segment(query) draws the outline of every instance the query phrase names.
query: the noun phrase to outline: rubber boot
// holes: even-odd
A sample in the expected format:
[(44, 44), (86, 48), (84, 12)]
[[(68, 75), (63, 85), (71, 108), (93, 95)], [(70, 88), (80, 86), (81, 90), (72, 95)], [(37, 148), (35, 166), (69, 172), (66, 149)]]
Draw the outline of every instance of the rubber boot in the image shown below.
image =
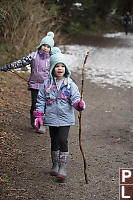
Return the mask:
[(35, 117), (31, 114), (30, 115), (30, 119), (31, 125), (34, 129), (35, 128), (35, 124), (34, 126), (35, 121)]
[(46, 131), (46, 127), (44, 126), (40, 126), (40, 128), (35, 132), (42, 134), (44, 134)]
[(57, 176), (58, 175), (59, 165), (59, 151), (51, 151), (51, 156), (53, 165), (51, 169), (50, 174), (53, 176)]
[(67, 175), (67, 169), (68, 157), (69, 153), (67, 152), (60, 152), (59, 163), (59, 167), (58, 176), (57, 174), (58, 181), (63, 182), (64, 182), (65, 179)]

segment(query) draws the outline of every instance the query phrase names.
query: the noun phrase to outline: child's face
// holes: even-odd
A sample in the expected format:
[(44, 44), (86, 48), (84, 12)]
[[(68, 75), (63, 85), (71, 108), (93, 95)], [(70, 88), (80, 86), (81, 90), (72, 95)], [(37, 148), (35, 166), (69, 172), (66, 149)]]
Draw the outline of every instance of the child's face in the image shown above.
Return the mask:
[(45, 44), (41, 46), (41, 51), (46, 52), (44, 53), (49, 53), (51, 49), (49, 45)]
[(59, 80), (63, 78), (65, 74), (65, 65), (61, 63), (60, 63), (56, 64), (56, 66), (54, 68), (54, 74), (57, 78)]

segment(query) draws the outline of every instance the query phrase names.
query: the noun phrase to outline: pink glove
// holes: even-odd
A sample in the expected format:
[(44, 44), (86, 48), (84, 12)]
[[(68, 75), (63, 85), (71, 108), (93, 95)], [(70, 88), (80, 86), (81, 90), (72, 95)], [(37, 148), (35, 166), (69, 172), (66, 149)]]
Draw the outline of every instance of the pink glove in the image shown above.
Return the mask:
[(77, 100), (74, 105), (74, 107), (77, 111), (81, 111), (85, 109), (85, 102), (82, 100)]
[(40, 126), (44, 124), (43, 123), (42, 117), (44, 113), (39, 111), (35, 111), (37, 110), (33, 111), (33, 114), (36, 119), (35, 120), (35, 127), (38, 132), (39, 128), (39, 124)]

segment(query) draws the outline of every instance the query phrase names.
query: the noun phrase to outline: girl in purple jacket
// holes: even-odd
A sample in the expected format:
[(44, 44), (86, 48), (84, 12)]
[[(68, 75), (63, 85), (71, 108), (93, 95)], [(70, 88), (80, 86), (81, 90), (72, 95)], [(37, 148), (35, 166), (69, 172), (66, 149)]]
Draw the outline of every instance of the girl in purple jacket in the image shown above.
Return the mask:
[(54, 44), (54, 33), (52, 32), (48, 32), (46, 36), (42, 39), (38, 47), (36, 52), (33, 52), (19, 60), (10, 64), (5, 65), (1, 70), (6, 72), (7, 71), (11, 69), (15, 69), (23, 67), (30, 64), (31, 68), (31, 72), (30, 77), (28, 83), (28, 88), (31, 92), (31, 106), (30, 113), (31, 125), (34, 129), (34, 120), (33, 111), (35, 110), (36, 100), (37, 102), (37, 97), (39, 90), (41, 87), (45, 79), (47, 79), (49, 75), (50, 65), (51, 48), (53, 48)]

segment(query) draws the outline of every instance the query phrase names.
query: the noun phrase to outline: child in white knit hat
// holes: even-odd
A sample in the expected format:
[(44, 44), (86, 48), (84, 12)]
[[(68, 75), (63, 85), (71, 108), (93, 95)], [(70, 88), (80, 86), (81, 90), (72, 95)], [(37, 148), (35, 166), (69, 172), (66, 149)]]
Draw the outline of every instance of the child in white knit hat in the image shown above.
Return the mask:
[[(31, 107), (30, 111), (31, 125), (34, 129), (34, 119), (33, 112), (35, 109), (36, 102), (39, 89), (40, 89), (45, 79), (47, 79), (49, 75), (50, 65), (51, 48), (53, 48), (54, 44), (54, 33), (52, 32), (48, 32), (46, 36), (42, 39), (38, 47), (36, 52), (33, 52), (19, 60), (10, 64), (5, 65), (1, 70), (3, 71), (7, 71), (11, 69), (14, 69), (23, 67), (30, 64), (31, 68), (31, 72), (30, 77), (28, 83), (28, 88), (31, 92)], [(43, 133), (43, 128), (42, 126), (40, 132), (38, 129), (38, 132)]]
[(80, 94), (77, 86), (70, 77), (71, 73), (70, 72), (64, 55), (60, 51), (56, 51), (50, 58), (50, 75), (49, 79), (45, 80), (38, 94), (37, 102), (36, 107), (36, 111), (34, 111), (34, 115), (36, 118), (36, 128), (38, 128), (38, 123), (42, 124), (42, 117), (45, 113), (44, 121), (46, 126), (49, 126), (49, 130), (51, 139), (51, 156), (53, 165), (51, 171), (51, 175), (56, 176), (58, 180), (64, 181), (67, 174), (67, 170), (66, 170), (68, 159), (68, 153), (69, 155), (68, 146), (68, 135), (70, 126), (75, 124), (74, 108), (79, 111), (85, 110), (85, 104), (83, 100), (80, 100)]

